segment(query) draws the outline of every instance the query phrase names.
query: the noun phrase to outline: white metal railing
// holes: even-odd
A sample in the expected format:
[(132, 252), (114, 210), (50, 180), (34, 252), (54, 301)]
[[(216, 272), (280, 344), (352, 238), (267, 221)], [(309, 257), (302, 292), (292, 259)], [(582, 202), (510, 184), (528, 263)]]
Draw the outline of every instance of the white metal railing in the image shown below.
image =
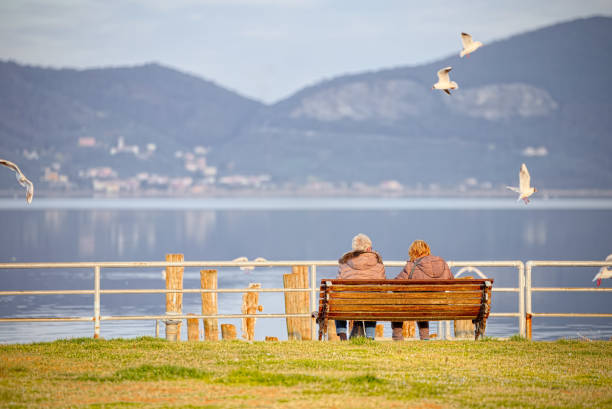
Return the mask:
[[(100, 296), (104, 294), (142, 294), (165, 293), (234, 293), (257, 292), (310, 292), (310, 311), (314, 311), (318, 308), (317, 301), (318, 284), (317, 279), (317, 267), (337, 267), (337, 261), (320, 260), (316, 261), (202, 261), (166, 262), (78, 262), (56, 263), (0, 263), (0, 269), (93, 269), (94, 275), (93, 290), (22, 290), (0, 291), (0, 296), (17, 295), (39, 295), (60, 294), (64, 295), (93, 294), (93, 316), (71, 317), (1, 317), (0, 322), (49, 322), (94, 321), (94, 337), (99, 337), (101, 321), (180, 319), (194, 318), (198, 319), (209, 318), (285, 318), (292, 317), (311, 318), (311, 330), (312, 340), (316, 335), (316, 324), (310, 313), (294, 314), (256, 314), (172, 315), (101, 316)], [(215, 268), (232, 267), (290, 267), (292, 266), (309, 266), (311, 287), (299, 289), (272, 288), (242, 289), (185, 289), (179, 290), (157, 289), (100, 289), (101, 269), (128, 268), (185, 267)], [(520, 335), (525, 336), (525, 283), (524, 264), (520, 261), (448, 261), (449, 267), (511, 267), (517, 269), (518, 287), (503, 288), (493, 287), (494, 292), (517, 292), (519, 296), (518, 312), (492, 313), (489, 316), (518, 317)], [(406, 261), (388, 261), (383, 263), (388, 267), (403, 267)]]
[(517, 271), (517, 287), (499, 287), (494, 285), (492, 291), (497, 292), (513, 292), (518, 293), (518, 311), (515, 313), (511, 312), (499, 313), (490, 313), (489, 317), (518, 317), (519, 333), (522, 336), (526, 336), (525, 303), (525, 273), (523, 261), (448, 261), (449, 267), (465, 267), (469, 268), (480, 267), (514, 267)]
[(532, 309), (532, 300), (534, 292), (612, 292), (612, 288), (574, 287), (532, 287), (532, 272), (534, 267), (608, 267), (612, 266), (612, 260), (606, 261), (565, 261), (543, 260), (531, 260), (526, 262), (526, 317), (529, 321), (529, 325), (527, 337), (531, 339), (531, 317), (612, 317), (612, 313), (542, 313), (544, 312), (534, 313)]

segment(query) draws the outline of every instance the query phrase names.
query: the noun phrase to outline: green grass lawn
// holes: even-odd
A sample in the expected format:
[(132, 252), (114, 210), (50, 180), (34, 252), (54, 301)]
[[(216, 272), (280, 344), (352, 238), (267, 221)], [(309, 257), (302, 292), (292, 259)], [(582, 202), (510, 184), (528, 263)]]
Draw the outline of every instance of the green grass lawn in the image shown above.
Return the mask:
[(250, 343), (238, 341), (172, 343), (153, 338), (98, 340), (80, 338), (46, 343), (0, 346), (0, 408), (338, 408), (581, 408), (612, 408), (612, 341), (587, 342), (581, 341), (529, 342), (522, 340), (399, 342), (376, 342), (359, 339), (344, 343), (299, 341)]

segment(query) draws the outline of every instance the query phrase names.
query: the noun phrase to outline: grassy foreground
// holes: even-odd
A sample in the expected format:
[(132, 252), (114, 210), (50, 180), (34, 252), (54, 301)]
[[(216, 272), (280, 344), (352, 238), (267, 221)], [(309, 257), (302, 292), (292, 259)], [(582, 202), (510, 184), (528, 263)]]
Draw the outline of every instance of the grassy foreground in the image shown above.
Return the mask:
[(367, 408), (545, 408), (612, 407), (612, 341), (587, 342), (579, 341), (529, 342), (523, 340), (495, 341), (375, 342), (359, 339), (344, 343), (312, 342), (222, 342), (172, 343), (153, 338), (98, 340), (80, 338), (46, 343), (0, 346), (0, 407), (6, 408)]

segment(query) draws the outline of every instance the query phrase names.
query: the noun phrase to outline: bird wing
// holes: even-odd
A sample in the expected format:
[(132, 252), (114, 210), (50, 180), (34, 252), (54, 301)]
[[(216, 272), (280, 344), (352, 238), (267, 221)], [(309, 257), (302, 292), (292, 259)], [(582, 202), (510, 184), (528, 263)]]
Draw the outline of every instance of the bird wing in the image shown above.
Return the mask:
[(473, 42), (472, 37), (471, 35), (463, 32), (462, 31), (461, 36), (462, 44), (464, 49), (466, 49), (471, 46)]
[(605, 267), (601, 267), (597, 274), (594, 277), (592, 281), (593, 281), (612, 278), (612, 269), (609, 268), (611, 267), (607, 267), (603, 266)]
[(452, 69), (452, 67), (446, 67), (444, 68), (439, 70), (437, 73), (438, 78), (440, 82), (445, 83), (450, 81), (449, 78), (449, 73)]
[(506, 188), (515, 192), (518, 193), (520, 192), (518, 188), (510, 186), (506, 186)]
[(34, 193), (34, 187), (32, 183), (32, 182), (27, 179), (23, 178), (25, 179), (26, 187), (26, 200), (28, 204), (32, 202), (33, 197)]
[(524, 162), (521, 166), (519, 173), (519, 186), (520, 192), (527, 192), (530, 188), (530, 175)]
[(6, 166), (7, 167), (20, 174), (21, 174), (21, 172), (17, 165), (12, 162), (6, 160), (0, 159), (0, 165)]
[(447, 89), (442, 90), (449, 95), (451, 95), (450, 91)]

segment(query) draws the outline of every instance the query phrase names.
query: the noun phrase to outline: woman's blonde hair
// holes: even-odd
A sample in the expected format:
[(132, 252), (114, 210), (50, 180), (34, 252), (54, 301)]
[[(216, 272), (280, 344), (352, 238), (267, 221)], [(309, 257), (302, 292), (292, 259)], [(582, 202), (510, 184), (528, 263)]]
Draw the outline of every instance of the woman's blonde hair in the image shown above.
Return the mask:
[(372, 243), (370, 238), (366, 235), (361, 233), (357, 235), (352, 239), (352, 250), (355, 251), (366, 251), (372, 247)]
[(410, 261), (415, 261), (413, 260), (432, 254), (429, 245), (425, 241), (421, 240), (415, 240), (411, 245), (409, 249), (409, 253)]

